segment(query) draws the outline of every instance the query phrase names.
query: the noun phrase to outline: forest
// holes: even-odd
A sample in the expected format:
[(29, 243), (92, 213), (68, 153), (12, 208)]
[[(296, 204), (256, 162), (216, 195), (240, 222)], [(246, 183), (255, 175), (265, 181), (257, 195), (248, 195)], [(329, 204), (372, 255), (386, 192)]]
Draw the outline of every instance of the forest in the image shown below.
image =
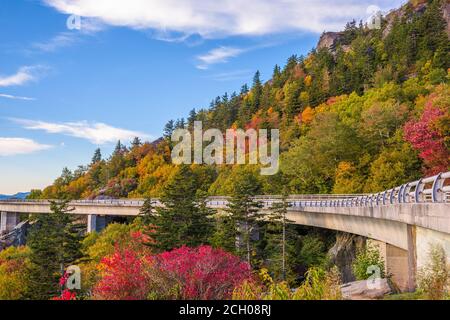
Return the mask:
[[(361, 22), (350, 21), (331, 46), (319, 45), (305, 56), (292, 55), (283, 66), (274, 66), (272, 77), (264, 82), (257, 71), (250, 85), (244, 84), (239, 90), (216, 97), (208, 106), (193, 109), (186, 117), (168, 121), (164, 129), (164, 136), (153, 142), (143, 141), (138, 137), (129, 142), (118, 141), (113, 153), (105, 157), (100, 149), (95, 150), (91, 162), (72, 170), (65, 168), (53, 184), (42, 190), (32, 190), (29, 199), (53, 199), (53, 214), (36, 217), (26, 247), (10, 248), (0, 252), (0, 299), (328, 299), (340, 299), (340, 272), (326, 254), (336, 241), (336, 232), (291, 225), (285, 220), (286, 202), (282, 201), (274, 214), (262, 222), (257, 216), (259, 203), (251, 198), (256, 195), (319, 194), (352, 194), (377, 192), (450, 169), (450, 46), (447, 21), (443, 17), (444, 0), (410, 1), (383, 18), (381, 29), (370, 29)], [(216, 128), (225, 132), (228, 128), (280, 129), (280, 170), (276, 175), (262, 176), (258, 165), (173, 165), (171, 159), (171, 133), (180, 127), (192, 130), (194, 121), (202, 121), (204, 128)], [(70, 215), (67, 201), (79, 199), (118, 199), (122, 198), (147, 199), (140, 217), (113, 223), (101, 232), (84, 235), (78, 220)], [(205, 206), (206, 197), (220, 195), (232, 197), (226, 215), (218, 214)], [(80, 290), (62, 290), (68, 278), (65, 268), (75, 264), (81, 267), (82, 286)], [(354, 262), (355, 278), (361, 279), (356, 269), (369, 263), (382, 263), (375, 253), (368, 251), (359, 253)], [(151, 198), (160, 198), (165, 208), (154, 208)]]

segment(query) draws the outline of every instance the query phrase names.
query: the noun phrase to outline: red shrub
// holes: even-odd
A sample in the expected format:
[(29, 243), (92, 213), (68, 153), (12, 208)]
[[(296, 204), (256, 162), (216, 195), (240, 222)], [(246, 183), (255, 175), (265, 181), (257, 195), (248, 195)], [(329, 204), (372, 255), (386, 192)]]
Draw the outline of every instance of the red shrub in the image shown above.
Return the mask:
[(231, 297), (234, 288), (242, 283), (243, 281), (251, 278), (251, 267), (246, 263), (241, 261), (239, 258), (220, 249), (214, 249), (209, 246), (202, 246), (198, 248), (192, 248), (184, 247), (158, 255), (157, 259), (160, 270), (170, 273), (174, 276), (178, 277), (181, 287), (183, 299), (227, 299)]
[(197, 248), (184, 247), (154, 256), (132, 247), (123, 248), (117, 247), (113, 254), (102, 259), (99, 265), (100, 273), (100, 279), (93, 289), (93, 295), (95, 299), (110, 300), (140, 300), (149, 298), (156, 299), (231, 299), (233, 289), (244, 281), (252, 278), (250, 266), (239, 258), (219, 249), (214, 249), (208, 245)]
[(62, 292), (61, 296), (53, 298), (52, 300), (57, 301), (62, 301), (77, 300), (77, 297), (75, 292), (71, 292), (71, 291), (67, 289)]
[(142, 300), (147, 298), (149, 283), (147, 273), (147, 269), (150, 264), (149, 259), (145, 256), (139, 255), (138, 252), (129, 248), (123, 249), (116, 248), (116, 252), (109, 256), (103, 258), (99, 265), (101, 276), (100, 280), (95, 287), (93, 291), (94, 298), (104, 300)]
[(65, 272), (63, 276), (60, 279), (59, 283), (61, 287), (62, 291), (61, 295), (57, 297), (52, 298), (51, 300), (58, 301), (62, 301), (77, 300), (77, 296), (76, 292), (73, 292), (68, 289), (64, 289), (65, 286), (70, 275), (68, 274), (70, 273)]

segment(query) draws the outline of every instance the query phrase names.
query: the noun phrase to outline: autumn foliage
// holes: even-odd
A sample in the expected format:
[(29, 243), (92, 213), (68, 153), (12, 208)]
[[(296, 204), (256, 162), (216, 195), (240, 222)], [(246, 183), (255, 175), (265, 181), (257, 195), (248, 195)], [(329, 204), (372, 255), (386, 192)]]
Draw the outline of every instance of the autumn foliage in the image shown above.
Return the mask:
[(239, 258), (220, 249), (215, 249), (209, 246), (202, 246), (197, 248), (183, 247), (156, 255), (142, 255), (137, 251), (130, 248), (123, 249), (118, 247), (114, 253), (102, 259), (99, 268), (101, 275), (99, 282), (95, 285), (93, 292), (95, 299), (106, 300), (129, 300), (156, 299), (187, 299), (191, 300), (198, 299), (204, 300), (211, 299), (226, 299), (231, 298), (234, 288), (252, 277), (250, 266)]
[(70, 289), (65, 288), (70, 274), (66, 272), (60, 279), (59, 285), (60, 284), (62, 290), (61, 295), (52, 299), (54, 301), (68, 301), (77, 300), (77, 295), (75, 291), (71, 291)]
[(241, 260), (237, 257), (220, 249), (214, 249), (209, 246), (203, 246), (196, 248), (190, 248), (184, 247), (168, 252), (163, 253), (157, 256), (157, 260), (161, 271), (170, 273), (178, 278), (182, 288), (181, 293), (183, 299), (199, 299), (203, 300), (214, 299), (227, 299), (231, 297), (234, 288), (242, 282), (251, 278), (251, 270), (249, 265)]
[(101, 273), (101, 279), (94, 289), (94, 298), (102, 300), (142, 300), (146, 298), (148, 289), (148, 283), (146, 275), (146, 269), (149, 266), (146, 257), (141, 257), (134, 251), (130, 249), (122, 249), (118, 248), (111, 256), (104, 257), (99, 265), (99, 269)]
[[(445, 120), (450, 118), (450, 112), (448, 102), (444, 99), (437, 97), (434, 93), (426, 103), (423, 113), (418, 120), (410, 120), (405, 126), (405, 138), (412, 144), (414, 148), (420, 152), (419, 156), (422, 158), (426, 167), (426, 173), (430, 174), (436, 174), (440, 172), (447, 171), (450, 165), (450, 153), (445, 144), (445, 130), (441, 124), (446, 123)], [(438, 103), (440, 100), (445, 103), (442, 106)]]

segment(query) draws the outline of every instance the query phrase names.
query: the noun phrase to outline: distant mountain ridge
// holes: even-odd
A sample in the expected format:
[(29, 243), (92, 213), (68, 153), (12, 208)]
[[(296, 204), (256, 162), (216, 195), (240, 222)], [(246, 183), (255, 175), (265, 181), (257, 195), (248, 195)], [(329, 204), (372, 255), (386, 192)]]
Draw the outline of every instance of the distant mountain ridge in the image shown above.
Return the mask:
[(0, 200), (13, 199), (26, 199), (26, 197), (31, 193), (27, 192), (20, 192), (13, 195), (1, 195), (0, 193)]

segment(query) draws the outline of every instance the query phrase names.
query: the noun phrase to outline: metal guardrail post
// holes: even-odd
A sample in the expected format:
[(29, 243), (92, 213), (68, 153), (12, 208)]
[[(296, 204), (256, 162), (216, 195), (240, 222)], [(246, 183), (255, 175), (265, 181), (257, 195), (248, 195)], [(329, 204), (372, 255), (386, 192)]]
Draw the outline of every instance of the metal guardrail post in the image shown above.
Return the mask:
[(400, 188), (398, 192), (398, 196), (397, 197), (398, 203), (402, 203), (403, 201), (403, 194), (405, 187), (405, 185), (401, 185), (403, 186), (400, 186)]
[(444, 184), (444, 180), (442, 177), (442, 173), (439, 173), (433, 182), (432, 191), (432, 202), (438, 202), (443, 201), (443, 194), (442, 189)]
[(402, 202), (405, 203), (409, 202), (409, 195), (410, 187), (410, 183), (408, 183), (404, 185), (404, 187), (402, 197)]
[(424, 186), (423, 182), (422, 184), (422, 179), (420, 179), (417, 183), (416, 187), (415, 188), (415, 203), (420, 203), (422, 201), (422, 197)]
[(390, 191), (389, 202), (390, 204), (394, 204), (394, 201), (395, 189), (391, 189)]

